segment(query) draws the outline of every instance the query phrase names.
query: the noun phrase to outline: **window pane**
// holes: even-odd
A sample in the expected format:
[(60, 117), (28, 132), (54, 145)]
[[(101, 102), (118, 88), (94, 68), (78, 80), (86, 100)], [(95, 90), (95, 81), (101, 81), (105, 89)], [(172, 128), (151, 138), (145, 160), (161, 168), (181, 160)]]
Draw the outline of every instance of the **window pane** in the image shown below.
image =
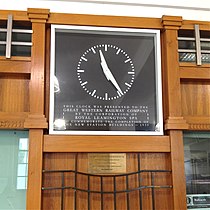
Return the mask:
[(197, 208), (203, 208), (210, 209), (210, 132), (208, 133), (198, 132), (200, 133), (184, 133), (184, 141), (185, 163), (186, 185), (187, 187), (187, 197), (188, 209)]
[(28, 150), (28, 138), (20, 138), (19, 141), (19, 150)]
[(17, 182), (17, 189), (20, 189), (18, 190), (22, 189), (22, 190), (26, 189), (26, 178), (24, 177), (18, 177)]
[(17, 176), (19, 177), (20, 176), (26, 176), (27, 166), (26, 164), (18, 164), (18, 172)]
[(194, 53), (179, 53), (179, 61), (182, 62), (196, 62), (196, 54)]
[[(8, 131), (0, 130), (0, 210), (8, 210), (12, 209), (18, 210), (22, 210), (26, 209), (26, 199), (27, 165), (27, 151), (19, 150), (20, 146), (19, 142), (21, 138), (28, 139), (28, 131)], [(18, 177), (18, 175), (23, 175), (23, 177)], [(19, 163), (25, 163), (23, 164), (18, 164)]]
[(202, 62), (205, 63), (210, 63), (210, 54), (202, 54), (201, 57)]
[(18, 158), (18, 163), (27, 163), (28, 161), (28, 152), (26, 151), (19, 151)]

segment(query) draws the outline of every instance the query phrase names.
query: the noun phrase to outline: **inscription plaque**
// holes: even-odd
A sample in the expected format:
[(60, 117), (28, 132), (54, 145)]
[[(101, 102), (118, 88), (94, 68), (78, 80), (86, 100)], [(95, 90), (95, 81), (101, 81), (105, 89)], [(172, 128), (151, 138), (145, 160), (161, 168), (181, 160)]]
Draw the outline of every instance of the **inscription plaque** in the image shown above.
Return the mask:
[(113, 174), (126, 173), (126, 153), (89, 153), (88, 156), (88, 172), (94, 174)]

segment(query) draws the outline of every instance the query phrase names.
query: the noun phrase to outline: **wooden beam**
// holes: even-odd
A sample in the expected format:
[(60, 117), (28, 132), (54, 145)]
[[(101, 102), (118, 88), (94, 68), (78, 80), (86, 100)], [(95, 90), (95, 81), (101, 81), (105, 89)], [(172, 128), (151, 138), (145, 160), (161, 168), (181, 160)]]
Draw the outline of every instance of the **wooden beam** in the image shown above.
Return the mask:
[(188, 129), (188, 125), (186, 121), (182, 115), (181, 100), (181, 93), (180, 74), (179, 70), (178, 49), (178, 43), (177, 39), (178, 35), (178, 31), (182, 24), (182, 18), (180, 17), (163, 16), (162, 21), (164, 29), (162, 43), (164, 47), (164, 51), (162, 55), (164, 56), (164, 62), (163, 69), (164, 79), (163, 81), (165, 89), (165, 105), (167, 108), (165, 119), (165, 129), (167, 129), (170, 137), (171, 151), (172, 178), (173, 186), (173, 200), (174, 210), (182, 210), (186, 209), (186, 187), (184, 165), (184, 153), (183, 144), (182, 129)]
[(168, 136), (73, 136), (65, 135), (67, 136), (55, 135), (44, 135), (44, 152), (123, 152), (170, 152), (170, 142)]
[(29, 61), (23, 61), (13, 60), (11, 63), (11, 60), (1, 60), (0, 63), (1, 61), (0, 69), (0, 73), (8, 73), (25, 74), (30, 74), (31, 70), (31, 62)]
[(197, 79), (201, 80), (199, 79), (209, 80), (210, 78), (210, 74), (209, 70), (210, 68), (210, 64), (203, 64), (202, 66), (198, 66), (194, 64), (182, 63), (184, 64), (180, 64), (180, 78), (183, 79)]
[(161, 23), (160, 18), (148, 18), (134, 17), (116, 16), (94, 15), (74, 14), (68, 14), (50, 13), (50, 16), (47, 22), (47, 23), (54, 24), (68, 24), (79, 25), (100, 26), (119, 27), (140, 28), (146, 28), (161, 29), (162, 27)]

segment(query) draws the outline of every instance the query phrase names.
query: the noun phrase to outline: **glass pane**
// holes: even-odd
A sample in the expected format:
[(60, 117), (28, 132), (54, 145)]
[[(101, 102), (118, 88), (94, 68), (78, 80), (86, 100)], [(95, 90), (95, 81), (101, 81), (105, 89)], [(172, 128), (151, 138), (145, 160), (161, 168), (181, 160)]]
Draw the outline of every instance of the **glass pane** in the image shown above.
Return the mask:
[(201, 42), (201, 50), (210, 50), (210, 41), (208, 42)]
[(208, 133), (198, 132), (200, 133), (184, 133), (184, 141), (185, 163), (186, 185), (187, 187), (187, 201), (188, 209), (192, 209), (202, 208), (210, 209), (210, 132)]
[(25, 164), (18, 164), (18, 172), (17, 176), (19, 177), (20, 176), (26, 176), (27, 169), (27, 165)]
[(22, 190), (26, 189), (26, 177), (18, 177), (17, 182), (17, 189)]
[(18, 163), (27, 163), (28, 161), (28, 152), (26, 151), (19, 151), (18, 156)]
[(196, 54), (194, 53), (179, 53), (179, 61), (182, 62), (196, 62)]
[(179, 41), (178, 44), (179, 49), (194, 49), (195, 51), (196, 48), (195, 41)]
[(201, 57), (202, 62), (205, 63), (210, 63), (210, 54), (202, 54)]
[[(22, 210), (26, 209), (26, 197), (27, 165), (27, 151), (19, 151), (20, 145), (20, 139), (25, 138), (23, 139), (28, 139), (28, 131), (7, 131), (1, 130), (0, 133), (0, 210), (8, 210), (13, 209), (18, 210)], [(19, 164), (18, 166), (19, 161), (22, 162), (26, 162), (25, 164)], [(24, 175), (20, 177), (18, 175)]]
[(0, 56), (5, 56), (6, 52), (6, 45), (0, 45)]
[(31, 55), (31, 46), (20, 46), (12, 45), (11, 52), (12, 56), (21, 56), (30, 57)]
[(19, 150), (28, 150), (28, 138), (20, 138), (19, 141)]
[(12, 41), (23, 42), (31, 42), (31, 34), (29, 33), (12, 33)]
[(6, 41), (6, 32), (0, 32), (0, 41)]

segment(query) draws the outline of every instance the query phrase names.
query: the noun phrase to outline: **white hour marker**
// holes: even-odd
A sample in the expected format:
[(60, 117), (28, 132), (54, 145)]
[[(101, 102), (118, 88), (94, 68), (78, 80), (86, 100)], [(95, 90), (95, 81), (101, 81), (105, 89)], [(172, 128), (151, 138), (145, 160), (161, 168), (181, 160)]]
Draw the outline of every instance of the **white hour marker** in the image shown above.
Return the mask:
[(135, 72), (128, 72), (128, 74), (135, 74)]
[(131, 59), (130, 58), (124, 61), (126, 63), (130, 61)]
[(81, 57), (81, 59), (87, 62), (88, 61), (85, 57)]
[(94, 96), (96, 92), (96, 90), (94, 90), (91, 95), (92, 96)]
[(131, 85), (127, 83), (125, 83), (126, 86), (131, 87)]
[(105, 51), (107, 51), (107, 45), (105, 45)]
[(108, 100), (108, 93), (105, 93), (105, 100)]
[(83, 70), (77, 70), (78, 73), (83, 73), (85, 71)]
[(118, 49), (116, 53), (118, 55), (120, 53), (121, 49)]
[(91, 49), (94, 54), (96, 54), (96, 52), (94, 48), (92, 47)]
[(89, 82), (86, 81), (81, 84), (81, 86), (83, 86), (87, 84)]

